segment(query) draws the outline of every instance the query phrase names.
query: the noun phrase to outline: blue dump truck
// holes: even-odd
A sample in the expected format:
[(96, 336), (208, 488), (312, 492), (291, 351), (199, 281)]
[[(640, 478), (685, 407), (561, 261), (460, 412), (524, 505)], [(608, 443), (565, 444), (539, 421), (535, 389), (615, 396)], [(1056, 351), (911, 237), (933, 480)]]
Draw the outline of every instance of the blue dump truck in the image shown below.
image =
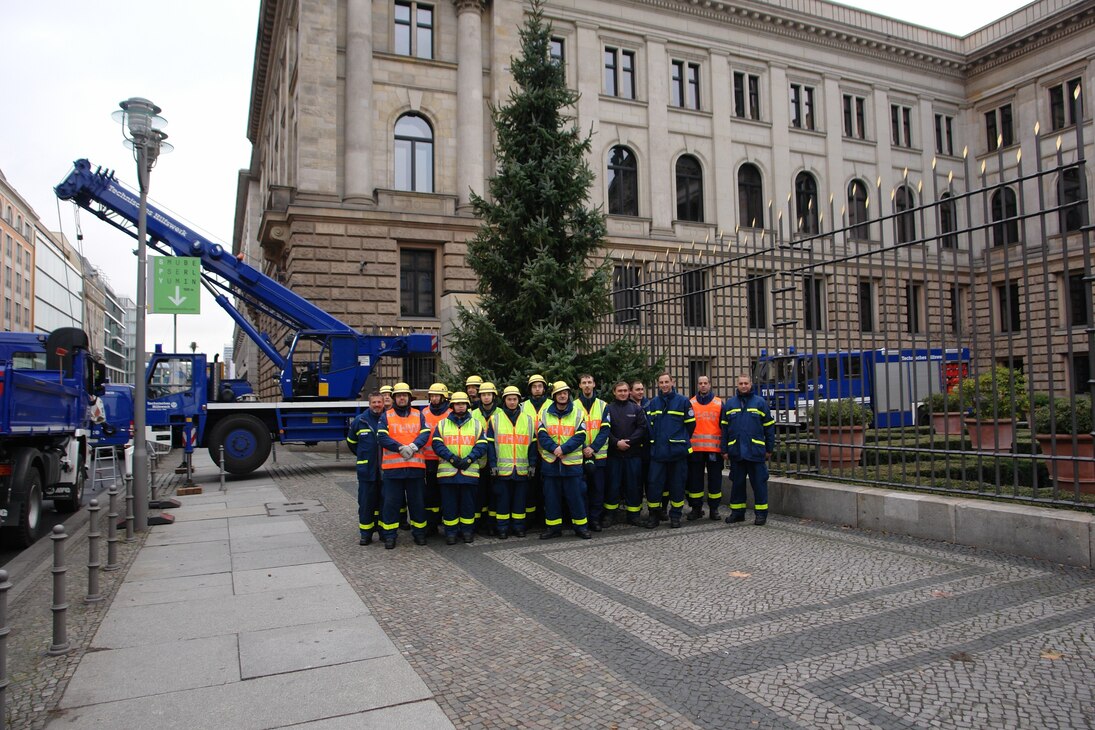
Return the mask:
[(90, 463), (90, 431), (93, 421), (103, 419), (106, 411), (99, 397), (105, 389), (105, 368), (90, 352), (86, 332), (76, 328), (61, 328), (47, 335), (32, 333), (0, 333), (0, 523), (5, 539), (20, 546), (27, 546), (38, 538), (44, 499), (52, 499), (55, 509), (61, 512), (73, 512), (80, 508)]

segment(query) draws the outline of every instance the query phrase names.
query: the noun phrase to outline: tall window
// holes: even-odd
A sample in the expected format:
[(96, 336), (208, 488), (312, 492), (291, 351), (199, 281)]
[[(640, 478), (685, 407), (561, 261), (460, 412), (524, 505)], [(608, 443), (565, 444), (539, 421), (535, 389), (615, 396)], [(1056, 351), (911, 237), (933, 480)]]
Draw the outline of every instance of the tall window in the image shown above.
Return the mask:
[(861, 180), (856, 179), (849, 184), (847, 200), (848, 219), (850, 226), (849, 237), (854, 240), (870, 240), (870, 230), (868, 214), (868, 190), (866, 184)]
[(951, 318), (950, 323), (952, 333), (960, 334), (964, 331), (965, 313), (967, 294), (967, 288), (954, 283), (950, 288), (950, 312)]
[(627, 99), (635, 99), (635, 51), (610, 47), (604, 47), (604, 93), (607, 95)]
[(875, 289), (874, 282), (867, 280), (861, 280), (858, 285), (859, 309), (859, 319), (860, 331), (864, 333), (873, 333), (875, 329)]
[(906, 331), (911, 334), (916, 334), (923, 331), (923, 284), (909, 283), (906, 284)]
[(763, 228), (765, 224), (762, 180), (760, 172), (756, 165), (749, 163), (745, 163), (738, 170), (739, 223), (742, 228)]
[(551, 61), (561, 66), (565, 64), (565, 39), (558, 37), (551, 37), (549, 44), (549, 57)]
[(433, 143), (433, 132), (426, 119), (416, 114), (405, 114), (397, 120), (395, 127), (395, 176), (394, 187), (398, 190), (421, 192), (434, 192)]
[(764, 329), (768, 326), (767, 307), (767, 276), (762, 272), (753, 271), (747, 274), (747, 312), (748, 328), (753, 329)]
[(1066, 320), (1071, 327), (1086, 326), (1089, 322), (1091, 303), (1089, 299), (1088, 290), (1084, 280), (1084, 274), (1082, 270), (1068, 272), (1067, 282), (1068, 288)]
[(939, 214), (940, 244), (942, 248), (954, 249), (958, 247), (957, 224), (957, 207), (952, 195), (948, 193), (943, 193), (938, 208)]
[(615, 146), (610, 150), (608, 165), (608, 213), (614, 215), (624, 215), (635, 216), (639, 215), (638, 196), (638, 174), (636, 157), (630, 149), (624, 146)]
[(991, 213), (993, 224), (992, 229), (994, 246), (1002, 246), (1019, 242), (1019, 228), (1016, 195), (1010, 188), (1002, 187), (993, 193), (991, 200)]
[(404, 317), (436, 317), (435, 296), (435, 250), (423, 249), (403, 248), (400, 253), (400, 292), (401, 298), (400, 315)]
[(395, 53), (426, 59), (433, 59), (433, 38), (434, 24), (433, 5), (409, 0), (396, 0), (394, 8), (394, 43)]
[(1022, 328), (1022, 317), (1021, 313), (1022, 305), (1019, 293), (1019, 280), (1011, 280), (1006, 284), (997, 286), (999, 320), (1000, 332), (1019, 332)]
[(704, 218), (703, 195), (703, 173), (700, 163), (693, 155), (683, 155), (676, 162), (677, 219), (684, 221), (702, 222)]
[(1091, 393), (1091, 377), (1090, 356), (1088, 351), (1081, 352), (1073, 353), (1071, 361), (1070, 383), (1072, 387), (1072, 392), (1081, 395), (1086, 395)]
[(685, 272), (682, 278), (682, 284), (684, 297), (683, 302), (685, 327), (708, 327), (707, 301), (708, 273), (707, 269), (698, 269)]
[(852, 94), (843, 94), (843, 103), (844, 137), (866, 139), (865, 108), (865, 98)]
[(639, 288), (641, 281), (641, 270), (638, 265), (622, 264), (615, 264), (613, 268), (613, 297), (614, 323), (624, 325), (639, 325), (641, 321), (641, 292)]
[(814, 104), (815, 92), (814, 87), (795, 83), (790, 85), (790, 99), (791, 123), (793, 127), (810, 130), (816, 129), (815, 122), (815, 108)]
[(936, 153), (952, 156), (954, 154), (953, 135), (953, 116), (937, 113), (934, 115), (935, 123)]
[(734, 88), (734, 112), (736, 117), (757, 120), (761, 118), (759, 93), (760, 79), (758, 75), (741, 72), (734, 72), (733, 76)]
[(891, 104), (891, 142), (893, 146), (897, 147), (912, 148), (911, 125), (911, 108), (907, 106), (896, 104)]
[(1012, 105), (1006, 104), (985, 113), (986, 134), (988, 150), (993, 151), (1001, 147), (1009, 147), (1014, 143)]
[(801, 172), (796, 176), (795, 183), (796, 211), (798, 232), (810, 235), (819, 233), (818, 222), (818, 192), (816, 180), (809, 172)]
[(671, 63), (671, 82), (670, 89), (672, 106), (697, 110), (700, 108), (699, 81), (700, 67), (698, 63), (692, 63), (674, 59)]
[(1057, 184), (1057, 202), (1060, 207), (1060, 229), (1062, 233), (1080, 231), (1085, 222), (1087, 209), (1083, 199), (1080, 172), (1078, 167), (1072, 167), (1062, 171)]
[(824, 327), (824, 279), (807, 275), (803, 280), (804, 287), (803, 310), (803, 318), (804, 326), (807, 331), (822, 331)]
[(896, 188), (894, 200), (895, 210), (897, 216), (895, 221), (896, 233), (896, 239), (898, 243), (907, 243), (916, 240), (915, 214), (913, 210), (915, 206), (915, 200), (913, 192), (908, 186), (903, 185)]
[(1076, 123), (1077, 119), (1077, 112), (1076, 105), (1080, 106), (1079, 115), (1082, 119), (1082, 93), (1077, 101), (1076, 95), (1081, 85), (1081, 78), (1076, 78), (1049, 88), (1050, 110), (1052, 129), (1057, 130)]

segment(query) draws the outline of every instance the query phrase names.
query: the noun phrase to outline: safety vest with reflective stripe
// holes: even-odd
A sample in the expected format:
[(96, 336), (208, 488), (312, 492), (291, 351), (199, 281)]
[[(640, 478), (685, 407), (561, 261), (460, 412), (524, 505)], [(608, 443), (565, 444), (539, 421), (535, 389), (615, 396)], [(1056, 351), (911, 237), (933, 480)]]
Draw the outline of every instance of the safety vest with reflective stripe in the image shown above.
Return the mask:
[(538, 409), (529, 398), (523, 401), (520, 405), (520, 410), (524, 413), (530, 416), (533, 420), (534, 424), (538, 424), (544, 411), (553, 401), (549, 398), (545, 398)]
[(501, 409), (497, 409), (491, 417), (496, 458), (496, 465), (498, 476), (509, 477), (515, 474), (522, 477), (529, 475), (528, 448), (534, 436), (535, 425), (532, 418), (527, 413), (519, 412), (515, 424)]
[[(398, 443), (405, 445), (412, 444), (421, 434), (423, 427), (423, 417), (420, 411), (412, 407), (407, 416), (401, 416), (393, 409), (386, 412), (387, 430), (389, 437)], [(384, 449), (383, 454), (382, 469), (386, 470), (391, 469), (412, 468), (425, 469), (425, 463), (421, 449), (409, 459), (404, 459), (398, 451), (394, 452)]]
[[(458, 458), (463, 458), (471, 454), (477, 442), (483, 439), (483, 426), (478, 419), (470, 417), (462, 424), (458, 425), (453, 420), (446, 418), (437, 425), (434, 438), (439, 438), (448, 450)], [(441, 461), (438, 466), (438, 478), (454, 477), (458, 472), (457, 468), (446, 461)], [(459, 473), (469, 477), (479, 477), (480, 462), (476, 461), (471, 463), (467, 469), (459, 470)]]
[(433, 435), (437, 426), (442, 420), (446, 419), (451, 412), (451, 408), (448, 408), (439, 415), (435, 414), (428, 405), (422, 412), (430, 433), (426, 446), (420, 451), (425, 461), (440, 461), (433, 449), (432, 442)]
[[(590, 409), (587, 411), (584, 404), (579, 397), (575, 402), (575, 408), (581, 408), (586, 421), (586, 446), (590, 448), (599, 434), (604, 420), (606, 404), (603, 400), (597, 398), (593, 399)], [(600, 460), (607, 459), (608, 451), (608, 439), (606, 438), (601, 446), (595, 453), (595, 459)]]
[[(577, 407), (572, 407), (566, 415), (561, 418), (549, 409), (544, 409), (540, 421), (540, 426), (557, 446), (562, 446), (573, 436), (583, 422), (584, 416), (583, 412)], [(574, 451), (564, 453), (561, 460), (563, 466), (580, 466), (583, 462), (583, 456), (581, 448)], [(545, 451), (541, 446), (539, 450), (541, 458), (547, 463), (554, 463), (558, 460), (553, 452)]]
[(694, 396), (690, 401), (696, 418), (696, 427), (691, 438), (692, 447), (694, 452), (720, 452), (721, 428), (720, 424), (723, 404), (721, 398), (715, 397), (706, 405), (700, 403)]

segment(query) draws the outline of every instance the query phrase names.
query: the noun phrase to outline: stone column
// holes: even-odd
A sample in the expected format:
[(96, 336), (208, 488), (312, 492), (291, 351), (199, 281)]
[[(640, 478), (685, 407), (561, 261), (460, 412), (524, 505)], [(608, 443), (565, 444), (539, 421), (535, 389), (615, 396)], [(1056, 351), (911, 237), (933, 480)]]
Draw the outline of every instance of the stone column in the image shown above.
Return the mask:
[(372, 34), (372, 0), (347, 0), (347, 20), (345, 84), (345, 104), (344, 199), (349, 202), (373, 203), (373, 158), (372, 154), (374, 109), (373, 104)]
[[(668, 122), (669, 88), (669, 64), (665, 38), (646, 36), (648, 106), (648, 146), (646, 151), (648, 162), (646, 178), (649, 182), (651, 231), (671, 236), (676, 210), (673, 189), (674, 171), (672, 167), (672, 153)], [(642, 184), (640, 179), (640, 197), (642, 194)], [(640, 204), (640, 214), (644, 213)]]
[(484, 99), (481, 25), (485, 0), (454, 0), (458, 16), (457, 29), (458, 60), (457, 79), (457, 172), (456, 177), (459, 206), (469, 205), (471, 190), (479, 194), (484, 194)]

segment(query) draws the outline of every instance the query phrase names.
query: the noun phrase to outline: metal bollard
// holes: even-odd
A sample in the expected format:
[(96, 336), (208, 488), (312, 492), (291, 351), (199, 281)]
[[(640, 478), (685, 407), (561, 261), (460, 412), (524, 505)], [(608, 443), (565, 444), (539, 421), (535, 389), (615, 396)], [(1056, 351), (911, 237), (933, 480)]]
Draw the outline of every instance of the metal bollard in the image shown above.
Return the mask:
[(126, 515), (125, 519), (126, 525), (126, 536), (125, 540), (128, 544), (136, 540), (134, 529), (135, 531), (134, 499), (135, 500), (133, 479), (132, 475), (127, 474), (125, 477), (126, 498)]
[(107, 562), (103, 569), (105, 571), (113, 571), (119, 569), (117, 553), (117, 544), (119, 540), (117, 532), (118, 513), (117, 502), (118, 492), (117, 483), (111, 485), (108, 491), (108, 519), (107, 542)]
[(52, 531), (51, 539), (54, 543), (53, 590), (53, 604), (50, 608), (53, 612), (53, 632), (52, 643), (47, 651), (47, 655), (59, 655), (66, 654), (70, 649), (70, 644), (68, 640), (66, 623), (68, 604), (66, 600), (66, 591), (65, 578), (66, 568), (64, 564), (64, 543), (67, 538), (63, 525), (56, 525)]
[(6, 689), (9, 684), (7, 669), (7, 656), (6, 639), (10, 631), (7, 619), (7, 592), (12, 586), (7, 571), (0, 569), (0, 730), (4, 730), (6, 726)]
[(101, 537), (99, 530), (99, 515), (100, 507), (97, 499), (91, 499), (88, 507), (89, 517), (89, 525), (88, 540), (89, 550), (88, 573), (88, 591), (84, 602), (91, 603), (102, 601), (103, 597), (100, 592), (99, 581), (99, 571), (101, 566), (99, 541)]
[(224, 448), (223, 444), (219, 446), (219, 461), (220, 469), (219, 473), (220, 483), (220, 491), (226, 491), (225, 474), (226, 476), (225, 467)]
[(277, 464), (277, 440), (272, 441), (272, 451), (273, 463)]
[(339, 441), (335, 441), (335, 460), (338, 461), (340, 460), (340, 443)]

